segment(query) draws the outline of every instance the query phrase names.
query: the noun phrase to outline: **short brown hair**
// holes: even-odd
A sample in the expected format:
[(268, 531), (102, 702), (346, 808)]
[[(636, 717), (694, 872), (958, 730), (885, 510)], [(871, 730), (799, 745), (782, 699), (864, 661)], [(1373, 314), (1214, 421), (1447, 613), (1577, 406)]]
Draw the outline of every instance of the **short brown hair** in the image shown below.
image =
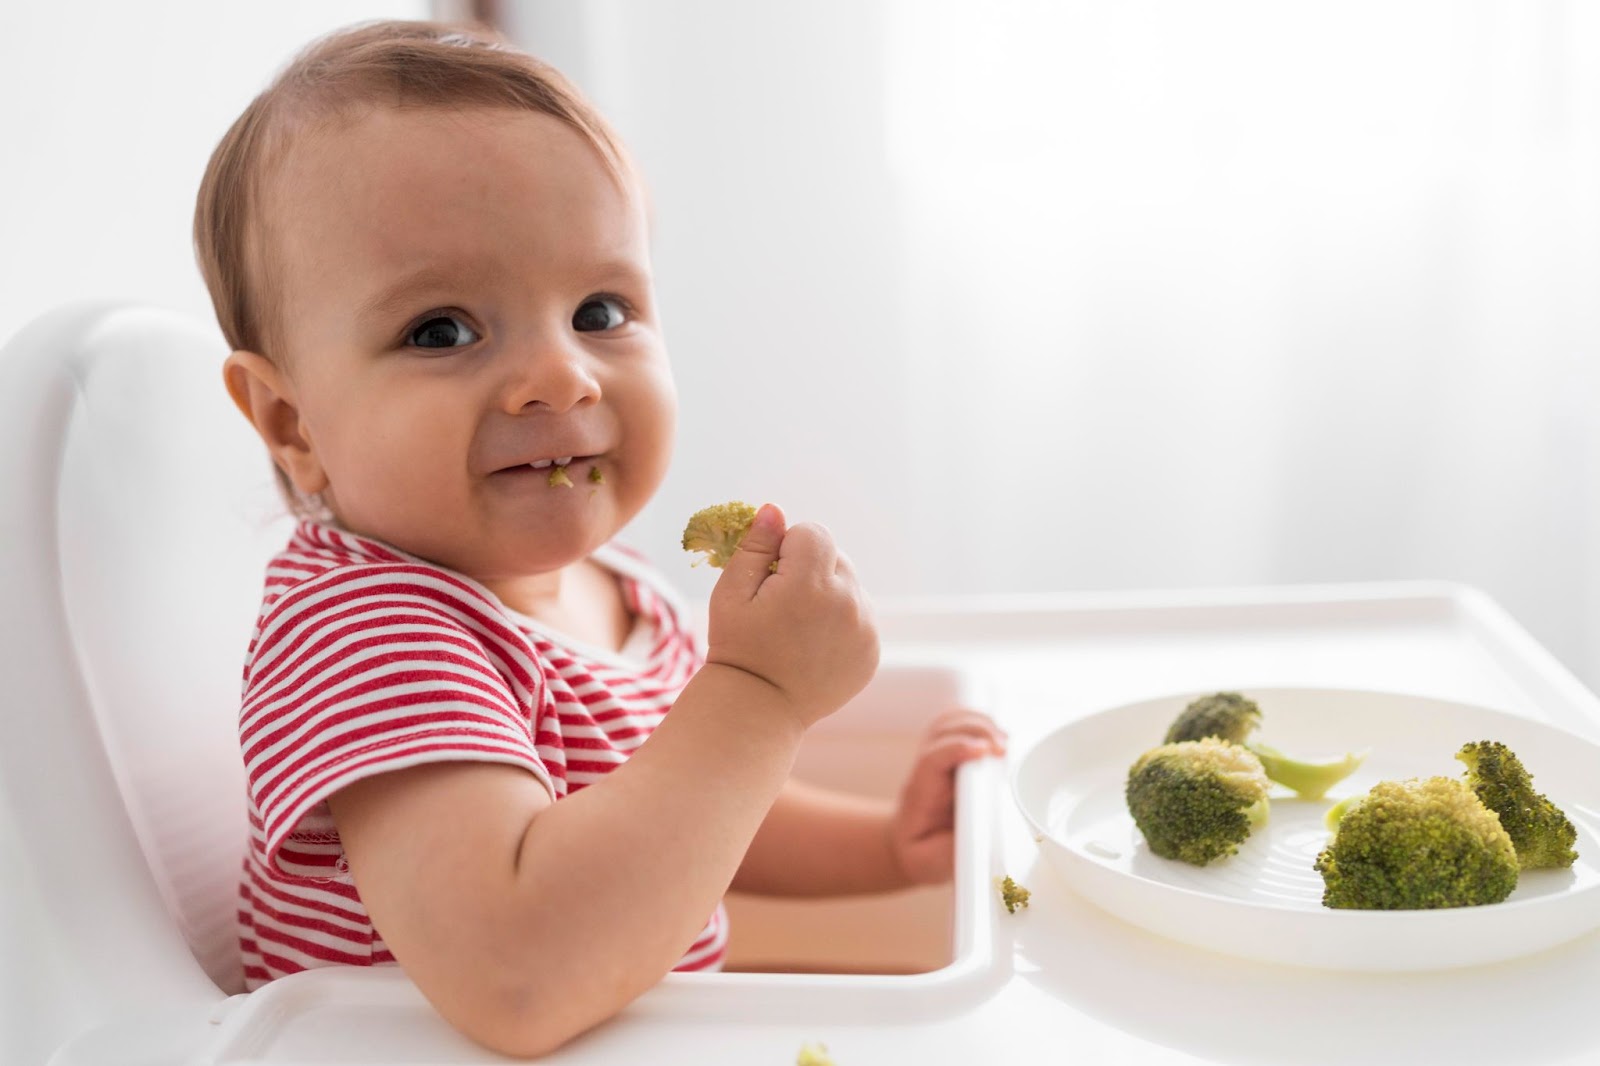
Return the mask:
[(299, 134), (361, 106), (510, 108), (540, 112), (557, 118), (591, 142), (619, 180), (632, 171), (620, 143), (602, 117), (556, 69), (514, 47), (491, 29), (434, 22), (390, 20), (357, 24), (319, 38), (297, 55), (239, 116), (214, 150), (199, 187), (194, 222), (195, 253), (223, 334), (231, 349), (255, 351), (273, 359), (279, 310), (272, 258), (267, 252), (270, 225), (262, 216), (262, 195), (268, 178)]

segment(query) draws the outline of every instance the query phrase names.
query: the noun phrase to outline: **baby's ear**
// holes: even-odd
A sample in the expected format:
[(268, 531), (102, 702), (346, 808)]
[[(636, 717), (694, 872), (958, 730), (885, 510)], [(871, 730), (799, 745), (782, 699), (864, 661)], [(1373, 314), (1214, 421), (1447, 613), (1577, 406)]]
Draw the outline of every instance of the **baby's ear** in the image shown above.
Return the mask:
[(314, 496), (327, 487), (328, 481), (312, 442), (305, 431), (291, 383), (282, 370), (264, 356), (256, 352), (237, 350), (229, 354), (223, 365), (224, 383), (231, 398), (265, 443), (275, 463), (290, 480), (296, 490), (304, 496)]

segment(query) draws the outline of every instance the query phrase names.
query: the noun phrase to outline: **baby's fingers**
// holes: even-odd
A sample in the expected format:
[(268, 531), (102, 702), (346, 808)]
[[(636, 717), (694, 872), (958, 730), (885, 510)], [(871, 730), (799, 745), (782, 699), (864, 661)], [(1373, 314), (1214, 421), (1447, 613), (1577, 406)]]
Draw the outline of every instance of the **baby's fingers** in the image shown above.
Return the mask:
[(932, 744), (951, 736), (963, 737), (987, 746), (993, 754), (1002, 755), (1006, 752), (1007, 735), (990, 717), (977, 711), (965, 708), (959, 708), (941, 714), (934, 719), (927, 732), (927, 743)]
[(814, 523), (800, 523), (790, 528), (784, 539), (778, 556), (779, 570), (787, 576), (830, 575), (834, 573), (840, 555), (831, 535), (826, 528)]
[(718, 582), (718, 592), (730, 592), (743, 601), (751, 600), (762, 582), (771, 572), (772, 564), (777, 560), (786, 540), (784, 515), (777, 506), (769, 503), (759, 509), (749, 529), (728, 561)]
[(954, 771), (964, 763), (989, 754), (982, 742), (960, 735), (947, 735), (928, 744), (921, 753), (903, 790), (901, 806), (915, 836), (933, 829), (948, 828), (953, 821)]
[(965, 762), (993, 754), (992, 742), (987, 738), (961, 732), (945, 733), (929, 741), (921, 758), (923, 765), (929, 768), (930, 772), (947, 773)]
[(845, 553), (838, 551), (834, 567), (834, 574), (853, 584), (856, 583), (856, 573), (853, 563)]

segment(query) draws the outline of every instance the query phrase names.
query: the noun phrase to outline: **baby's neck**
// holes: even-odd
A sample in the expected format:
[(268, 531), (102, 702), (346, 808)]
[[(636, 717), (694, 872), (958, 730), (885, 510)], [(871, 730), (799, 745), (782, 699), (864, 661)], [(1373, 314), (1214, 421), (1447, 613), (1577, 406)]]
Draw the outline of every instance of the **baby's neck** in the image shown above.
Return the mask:
[(585, 559), (557, 570), (524, 576), (478, 579), (507, 606), (520, 613), (535, 618), (543, 618), (545, 614), (553, 610), (559, 610), (562, 604), (573, 595), (573, 575), (586, 563)]
[(634, 622), (616, 574), (589, 560), (584, 560), (552, 573), (485, 584), (511, 609), (538, 621), (550, 629), (591, 645), (615, 651), (622, 647)]

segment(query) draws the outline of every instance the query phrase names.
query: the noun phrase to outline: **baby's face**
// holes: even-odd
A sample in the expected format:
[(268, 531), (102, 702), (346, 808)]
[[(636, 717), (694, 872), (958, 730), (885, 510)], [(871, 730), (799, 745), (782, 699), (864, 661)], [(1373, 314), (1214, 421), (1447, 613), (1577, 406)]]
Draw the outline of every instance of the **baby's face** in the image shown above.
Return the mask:
[[(305, 435), (327, 482), (322, 495), (344, 526), (489, 583), (549, 572), (583, 558), (635, 515), (659, 486), (668, 465), (675, 423), (675, 396), (656, 316), (643, 210), (637, 194), (619, 187), (590, 143), (555, 118), (525, 111), (374, 110), (297, 146), (268, 195), (282, 302), (283, 352)], [(552, 461), (566, 461), (571, 487), (551, 485)]]

